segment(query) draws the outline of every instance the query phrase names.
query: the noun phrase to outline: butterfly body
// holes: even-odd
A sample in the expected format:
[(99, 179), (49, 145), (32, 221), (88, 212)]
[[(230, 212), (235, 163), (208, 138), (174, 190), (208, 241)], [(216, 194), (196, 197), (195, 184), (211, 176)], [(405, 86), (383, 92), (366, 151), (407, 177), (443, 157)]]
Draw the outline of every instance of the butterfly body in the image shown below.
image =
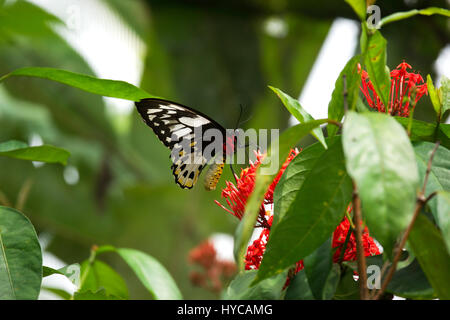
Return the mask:
[[(196, 183), (203, 169), (215, 158), (219, 157), (217, 149), (224, 155), (235, 148), (230, 148), (230, 137), (228, 137), (225, 129), (215, 121), (207, 116), (196, 110), (177, 103), (166, 100), (153, 98), (148, 98), (135, 103), (138, 111), (146, 124), (152, 129), (162, 143), (171, 150), (172, 170), (176, 183), (181, 187), (191, 189)], [(205, 178), (205, 188), (208, 190), (214, 190), (223, 170), (224, 156), (222, 156), (222, 163), (213, 163)], [(203, 134), (209, 130), (221, 136), (220, 141), (213, 141), (220, 148), (214, 148), (213, 142), (204, 143), (208, 141)]]
[(216, 189), (216, 186), (223, 172), (224, 167), (224, 163), (213, 163), (208, 170), (205, 176), (204, 185), (204, 186), (207, 191), (211, 191)]

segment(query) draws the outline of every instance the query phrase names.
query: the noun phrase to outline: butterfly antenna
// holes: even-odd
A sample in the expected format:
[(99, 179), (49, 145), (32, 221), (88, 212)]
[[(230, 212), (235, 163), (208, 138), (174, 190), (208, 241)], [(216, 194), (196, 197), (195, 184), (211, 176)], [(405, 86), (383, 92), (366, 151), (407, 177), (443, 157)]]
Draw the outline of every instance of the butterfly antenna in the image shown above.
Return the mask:
[[(240, 122), (243, 112), (243, 105), (241, 104), (239, 104), (240, 109), (239, 114), (239, 116), (236, 123), (234, 130), (235, 133), (237, 129), (238, 129), (239, 125), (243, 123)], [(235, 173), (232, 163), (230, 163), (230, 167), (234, 180), (235, 178), (236, 186), (238, 182), (237, 179), (237, 175)], [(246, 121), (248, 121), (247, 119)]]

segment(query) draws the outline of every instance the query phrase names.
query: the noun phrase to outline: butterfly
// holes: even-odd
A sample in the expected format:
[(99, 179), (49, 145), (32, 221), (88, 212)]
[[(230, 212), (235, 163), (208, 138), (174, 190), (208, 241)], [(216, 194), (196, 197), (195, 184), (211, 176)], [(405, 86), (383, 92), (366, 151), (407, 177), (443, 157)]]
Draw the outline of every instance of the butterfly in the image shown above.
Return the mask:
[[(233, 153), (236, 137), (211, 118), (196, 110), (172, 101), (154, 98), (148, 98), (135, 102), (138, 111), (144, 121), (153, 131), (162, 143), (171, 150), (170, 157), (172, 161), (171, 169), (176, 183), (182, 188), (191, 189), (196, 183), (203, 169), (209, 164), (211, 165), (205, 177), (204, 187), (208, 190), (214, 190), (222, 174), (226, 156)], [(214, 140), (205, 133), (216, 134)]]

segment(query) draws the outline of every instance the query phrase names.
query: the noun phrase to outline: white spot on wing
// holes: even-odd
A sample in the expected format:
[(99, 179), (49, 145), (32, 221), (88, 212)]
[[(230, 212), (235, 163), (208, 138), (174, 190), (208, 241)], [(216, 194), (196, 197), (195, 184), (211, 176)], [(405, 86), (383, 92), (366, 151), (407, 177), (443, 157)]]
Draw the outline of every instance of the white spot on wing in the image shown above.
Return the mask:
[(179, 118), (179, 122), (191, 127), (198, 127), (206, 124), (210, 122), (209, 120), (200, 116), (195, 116), (197, 117), (183, 117)]
[(180, 110), (184, 110), (186, 109), (182, 107), (174, 104), (170, 104), (169, 106), (174, 109)]
[(184, 128), (175, 132), (173, 132), (173, 136), (174, 135), (178, 138), (182, 137), (188, 134), (192, 131), (190, 128)]

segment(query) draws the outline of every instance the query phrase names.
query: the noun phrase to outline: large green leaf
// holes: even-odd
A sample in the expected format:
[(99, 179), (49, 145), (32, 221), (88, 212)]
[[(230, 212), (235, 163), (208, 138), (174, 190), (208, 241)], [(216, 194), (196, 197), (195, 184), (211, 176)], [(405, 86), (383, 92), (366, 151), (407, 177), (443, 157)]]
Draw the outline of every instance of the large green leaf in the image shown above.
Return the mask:
[(352, 269), (346, 268), (341, 275), (341, 277), (333, 298), (335, 300), (360, 300), (360, 291), (358, 283), (353, 277), (354, 274)]
[[(269, 88), (273, 90), (277, 95), (288, 110), (300, 123), (304, 123), (315, 119), (301, 106), (299, 101), (293, 98), (285, 93), (279, 89), (269, 86)], [(312, 130), (312, 134), (326, 149), (327, 147), (323, 133), (321, 128), (317, 128)]]
[(81, 284), (78, 293), (95, 292), (104, 289), (105, 295), (119, 297), (123, 299), (128, 299), (128, 289), (124, 281), (120, 275), (104, 262), (98, 260), (90, 261), (86, 260), (81, 265)]
[(355, 180), (363, 208), (363, 214), (371, 233), (381, 244), (389, 257), (396, 241), (411, 219), (413, 213), (419, 180), (417, 167), (414, 152), (406, 132), (392, 117), (379, 113), (373, 113), (358, 114), (354, 112), (349, 112), (343, 128), (343, 141), (347, 170), (350, 176)]
[(287, 157), (290, 151), (299, 141), (313, 130), (322, 124), (328, 122), (327, 118), (321, 120), (314, 120), (304, 123), (298, 124), (288, 129), (281, 134), (279, 138), (278, 143), (272, 144), (268, 153), (267, 157), (269, 161), (265, 164), (262, 164), (258, 169), (256, 176), (255, 186), (253, 191), (247, 202), (245, 213), (236, 231), (234, 252), (236, 260), (240, 269), (243, 269), (244, 260), (243, 258), (247, 248), (248, 243), (251, 237), (258, 213), (268, 187), (278, 172), (262, 175), (261, 171), (265, 169), (273, 163), (277, 164), (278, 169)]
[(12, 158), (25, 160), (38, 161), (50, 163), (60, 163), (64, 165), (67, 164), (67, 160), (71, 154), (67, 151), (53, 146), (47, 145), (37, 146), (33, 147), (29, 147), (26, 143), (19, 141), (11, 140), (6, 142), (0, 143), (0, 156), (3, 156)]
[[(450, 150), (440, 146), (436, 151), (434, 156), (425, 191), (425, 196), (427, 196), (434, 192), (441, 191), (445, 191), (450, 192)], [(439, 228), (440, 228), (449, 253), (450, 253), (450, 209), (446, 205), (446, 193), (441, 193), (440, 196), (432, 199), (427, 203)], [(425, 142), (413, 144), (420, 176), (420, 181), (424, 181), (424, 179), (431, 153), (435, 146), (433, 143)]]
[[(298, 192), (302, 187), (305, 180), (315, 166), (319, 166), (321, 162), (321, 158), (324, 154), (325, 150), (320, 144), (316, 143), (302, 150), (300, 155), (293, 159), (283, 174), (274, 192), (274, 213), (275, 225), (277, 221), (282, 219), (285, 214), (290, 208)], [(333, 144), (337, 138), (335, 140), (327, 139), (327, 144)]]
[(27, 299), (37, 299), (40, 291), (42, 276), (42, 257), (40, 245), (34, 228), (28, 218), (18, 211), (10, 208), (0, 206), (0, 300), (10, 300), (17, 299), (22, 300)]
[(333, 267), (331, 244), (331, 238), (326, 241), (311, 254), (304, 259), (304, 266), (308, 281), (309, 286), (315, 298), (321, 300), (331, 299), (334, 294), (334, 290), (327, 290), (329, 286), (331, 277), (332, 282), (336, 280), (335, 273)]
[[(340, 74), (335, 83), (335, 87), (333, 91), (331, 99), (328, 106), (328, 118), (333, 119), (337, 121), (341, 121), (345, 111), (344, 108), (344, 75), (346, 80), (347, 97), (348, 109), (353, 110), (356, 105), (358, 96), (361, 79), (360, 75), (359, 75), (357, 66), (361, 59), (361, 55), (356, 55), (349, 60)], [(333, 136), (338, 132), (338, 127), (334, 126), (327, 126), (328, 136)]]
[(448, 253), (439, 230), (428, 220), (425, 215), (419, 214), (411, 231), (408, 240), (411, 247), (423, 271), (438, 297), (446, 300), (450, 299), (450, 272), (450, 256)]
[(390, 73), (386, 66), (386, 49), (387, 41), (378, 30), (374, 33), (368, 36), (367, 43), (367, 52), (365, 52), (365, 58), (364, 62), (369, 76), (369, 78), (373, 85), (376, 92), (386, 109), (388, 109), (390, 86)]
[(340, 139), (335, 139), (333, 143), (329, 143), (329, 149), (325, 151), (306, 177), (292, 204), (285, 214), (273, 224), (264, 256), (259, 271), (257, 281), (261, 280), (281, 272), (286, 268), (309, 255), (329, 238), (334, 230), (341, 220), (351, 199), (352, 191), (351, 181), (345, 170), (344, 156)]
[(436, 216), (438, 217), (438, 224), (441, 229), (442, 236), (447, 248), (448, 253), (450, 253), (450, 192), (446, 191), (441, 191), (436, 194), (437, 200)]
[[(431, 123), (414, 119), (410, 119), (405, 117), (395, 116), (396, 121), (399, 122), (406, 130), (410, 125), (410, 137), (412, 141), (433, 141), (436, 128), (436, 125)], [(412, 122), (411, 127), (410, 122)]]
[(149, 290), (156, 299), (161, 300), (175, 300), (182, 299), (182, 296), (175, 282), (167, 270), (154, 258), (138, 250), (125, 248), (117, 248), (116, 251), (125, 261), (131, 268), (145, 287)]
[(230, 284), (224, 294), (223, 299), (228, 300), (277, 300), (281, 298), (282, 290), (287, 278), (287, 273), (283, 273), (275, 276), (269, 279), (267, 279), (253, 286), (251, 284), (256, 276), (257, 272), (256, 270), (252, 270), (248, 271), (244, 271), (237, 275), (233, 281)]
[(0, 83), (10, 77), (17, 76), (22, 76), (42, 78), (62, 83), (88, 92), (103, 96), (111, 97), (135, 101), (138, 101), (144, 98), (156, 97), (133, 85), (123, 81), (103, 79), (99, 79), (91, 76), (53, 68), (35, 67), (25, 67), (11, 72), (0, 78)]
[[(399, 122), (406, 130), (410, 126), (410, 137), (411, 141), (423, 141), (434, 142), (438, 140), (440, 141), (442, 146), (444, 146), (450, 150), (450, 124), (445, 124), (441, 123), (439, 124), (435, 124), (415, 119), (411, 119), (403, 117), (395, 116), (396, 121)], [(411, 127), (410, 121), (412, 121)], [(438, 128), (435, 127), (438, 125)]]
[(406, 267), (399, 270), (395, 272), (393, 277), (389, 283), (386, 290), (398, 296), (406, 298), (417, 299), (428, 299), (435, 298), (434, 291), (430, 285), (417, 260), (415, 260)]
[(285, 300), (316, 300), (309, 286), (306, 274), (304, 269), (301, 269), (291, 280), (289, 286), (286, 291)]

